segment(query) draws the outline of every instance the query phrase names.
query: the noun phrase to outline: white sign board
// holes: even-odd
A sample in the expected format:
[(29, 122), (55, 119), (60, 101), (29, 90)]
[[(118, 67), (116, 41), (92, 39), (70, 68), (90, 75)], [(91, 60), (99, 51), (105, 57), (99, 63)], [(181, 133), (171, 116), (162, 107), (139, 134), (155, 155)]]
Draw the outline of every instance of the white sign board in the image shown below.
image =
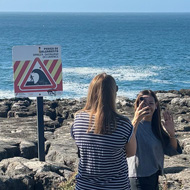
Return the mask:
[(52, 96), (61, 95), (63, 90), (62, 85), (62, 70), (61, 51), (61, 47), (57, 45), (37, 45), (35, 46), (14, 46), (12, 52), (13, 65), (14, 77), (14, 91), (16, 97), (27, 97), (48, 96)]

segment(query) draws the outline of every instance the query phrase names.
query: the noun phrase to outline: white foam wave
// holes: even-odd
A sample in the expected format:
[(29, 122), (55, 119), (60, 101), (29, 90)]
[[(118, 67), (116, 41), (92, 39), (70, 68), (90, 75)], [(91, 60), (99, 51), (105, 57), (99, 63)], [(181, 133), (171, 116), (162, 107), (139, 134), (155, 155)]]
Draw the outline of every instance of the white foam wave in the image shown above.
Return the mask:
[(74, 99), (75, 98), (85, 97), (87, 94), (88, 88), (88, 84), (82, 84), (74, 82), (64, 82), (63, 85), (63, 95), (65, 99), (65, 97), (68, 98), (73, 98), (71, 97), (72, 95)]
[[(117, 67), (80, 67), (64, 68), (62, 69), (63, 73), (63, 95), (55, 98), (74, 98), (76, 99), (87, 96), (89, 83), (94, 76), (100, 73), (105, 72), (108, 74), (112, 75), (116, 80), (116, 82), (123, 83), (127, 83), (127, 81), (135, 81), (142, 80), (147, 81), (145, 80), (150, 80), (156, 83), (160, 83), (171, 84), (167, 82), (169, 81), (164, 81), (156, 79), (159, 70), (163, 69), (162, 67), (158, 66), (148, 67), (126, 66), (121, 66)], [(132, 87), (133, 88), (127, 89), (127, 87), (123, 88), (121, 87), (118, 92), (117, 95), (127, 97), (132, 99), (136, 97), (137, 94), (141, 89), (136, 88)], [(10, 98), (14, 97), (14, 92), (10, 90), (1, 90), (0, 93), (0, 98)], [(47, 99), (51, 99), (51, 97), (46, 97)]]
[(190, 84), (190, 81), (181, 81), (181, 82), (186, 84)]
[[(103, 67), (80, 67), (64, 68), (62, 69), (63, 73), (63, 96), (67, 98), (73, 97), (76, 98), (84, 97), (87, 95), (89, 83), (87, 83), (87, 81), (91, 81), (92, 78), (98, 74), (104, 72), (113, 76), (116, 80), (116, 82), (122, 83), (123, 82), (129, 81), (148, 80), (152, 80), (152, 78), (158, 75), (158, 71), (164, 68), (160, 67), (161, 66), (148, 67), (126, 66), (120, 66), (118, 67), (111, 67), (107, 68)], [(122, 96), (127, 97), (132, 99), (135, 98), (139, 90), (130, 89), (130, 90), (120, 88), (118, 92), (118, 96)]]
[[(85, 84), (71, 83), (64, 83), (63, 86), (63, 94), (62, 96), (54, 97), (44, 97), (44, 99), (48, 99), (63, 98), (71, 98), (78, 99), (82, 97), (86, 97), (88, 92), (88, 88), (89, 84)], [(127, 97), (131, 99), (134, 99), (139, 91), (132, 90), (130, 91), (125, 91), (120, 89), (117, 94), (119, 96)], [(8, 90), (2, 91), (1, 89), (0, 94), (0, 99), (4, 99), (5, 98), (9, 99), (10, 98), (14, 98), (15, 96), (13, 91)], [(35, 99), (35, 97), (30, 97), (31, 99)]]
[(127, 66), (120, 66), (120, 67), (102, 68), (82, 67), (64, 68), (63, 69), (63, 76), (65, 73), (66, 77), (68, 75), (74, 75), (72, 76), (78, 75), (85, 76), (89, 76), (92, 78), (96, 75), (100, 73), (105, 72), (108, 74), (112, 75), (115, 78), (121, 81), (126, 81), (124, 80), (130, 81), (139, 80), (143, 80), (149, 77), (158, 75), (157, 71), (161, 68), (159, 66), (158, 69), (155, 65), (153, 68), (143, 68)]
[(166, 80), (152, 79), (151, 81), (155, 83), (169, 84), (174, 84), (170, 81)]
[(14, 94), (14, 92), (10, 90), (0, 90), (0, 97), (1, 99), (6, 98), (11, 98), (15, 97)]
[[(63, 86), (63, 97), (66, 98), (72, 98), (72, 97), (77, 99), (78, 98), (85, 97), (87, 96), (89, 84), (81, 84), (69, 82), (68, 83), (64, 83)], [(119, 89), (119, 91), (117, 93), (118, 97), (119, 96), (127, 97), (131, 99), (135, 98), (137, 94), (139, 91), (132, 90), (128, 91), (126, 91)]]

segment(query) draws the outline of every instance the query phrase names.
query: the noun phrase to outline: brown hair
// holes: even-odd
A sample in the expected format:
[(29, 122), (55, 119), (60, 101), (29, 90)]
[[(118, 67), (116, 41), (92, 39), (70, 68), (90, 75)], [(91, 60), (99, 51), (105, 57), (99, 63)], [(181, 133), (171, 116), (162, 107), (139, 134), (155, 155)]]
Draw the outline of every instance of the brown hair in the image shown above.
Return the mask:
[[(116, 114), (117, 116), (116, 109), (116, 94), (117, 88), (116, 83), (113, 77), (104, 73), (102, 73), (94, 77), (89, 86), (87, 100), (85, 107), (81, 110), (88, 112), (90, 115), (89, 127), (88, 131), (94, 130), (93, 131), (94, 133), (99, 134), (104, 134), (113, 132), (114, 129), (115, 131), (116, 125)], [(92, 117), (95, 116), (95, 122), (93, 127), (92, 125)]]
[(151, 124), (152, 128), (152, 130), (155, 136), (161, 141), (163, 146), (167, 146), (167, 145), (169, 142), (169, 137), (167, 133), (165, 131), (161, 123), (161, 112), (160, 105), (155, 93), (153, 91), (149, 90), (144, 90), (140, 92), (137, 97), (135, 103), (135, 110), (136, 110), (140, 103), (140, 97), (144, 95), (149, 95), (153, 97), (155, 102), (157, 106), (157, 108), (154, 112), (152, 118)]

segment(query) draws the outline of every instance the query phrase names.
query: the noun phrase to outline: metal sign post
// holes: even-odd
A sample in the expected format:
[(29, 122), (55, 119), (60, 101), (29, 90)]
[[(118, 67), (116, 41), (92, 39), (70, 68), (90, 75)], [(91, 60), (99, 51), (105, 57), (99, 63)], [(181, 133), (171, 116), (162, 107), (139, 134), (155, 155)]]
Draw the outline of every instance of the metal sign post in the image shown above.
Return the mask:
[(37, 97), (37, 115), (38, 119), (37, 123), (38, 127), (38, 155), (39, 161), (45, 161), (45, 157), (44, 142), (44, 126), (43, 111), (43, 97)]

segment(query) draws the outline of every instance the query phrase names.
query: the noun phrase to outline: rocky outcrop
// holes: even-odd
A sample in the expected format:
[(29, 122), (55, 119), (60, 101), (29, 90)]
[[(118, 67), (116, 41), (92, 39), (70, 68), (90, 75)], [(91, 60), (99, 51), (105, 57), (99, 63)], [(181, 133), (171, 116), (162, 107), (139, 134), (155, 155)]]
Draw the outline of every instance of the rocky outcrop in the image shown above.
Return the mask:
[[(27, 190), (56, 189), (59, 183), (68, 179), (69, 176), (76, 170), (78, 163), (77, 150), (74, 142), (70, 135), (70, 129), (74, 116), (75, 112), (82, 108), (85, 103), (85, 98), (78, 100), (70, 99), (44, 100), (44, 104), (45, 154), (45, 162), (38, 161), (38, 152), (37, 148), (38, 142), (37, 129), (36, 100), (16, 98), (14, 99), (0, 100), (0, 190), (7, 190), (12, 189), (17, 190)], [(183, 154), (173, 157), (165, 157), (165, 171), (167, 178), (167, 184), (169, 189), (184, 189), (190, 186), (188, 179), (190, 172), (190, 107), (190, 90), (181, 90), (179, 91), (157, 91), (156, 93), (160, 102), (162, 110), (169, 109), (173, 114), (176, 127), (176, 133), (181, 145), (183, 149)], [(134, 100), (122, 97), (117, 97), (117, 107), (120, 113), (125, 115), (132, 119), (134, 113), (133, 108)], [(163, 185), (166, 180), (164, 177), (161, 177), (159, 182)]]
[(43, 189), (51, 190), (53, 189), (57, 189), (60, 183), (66, 180), (64, 176), (64, 171), (68, 171), (71, 172), (71, 169), (70, 169), (63, 164), (61, 165), (63, 166), (54, 165), (50, 163), (46, 162), (41, 162), (36, 159), (31, 159), (31, 160), (20, 157), (15, 157), (13, 158), (5, 159), (0, 162), (0, 189), (3, 190), (11, 189), (18, 190)]

